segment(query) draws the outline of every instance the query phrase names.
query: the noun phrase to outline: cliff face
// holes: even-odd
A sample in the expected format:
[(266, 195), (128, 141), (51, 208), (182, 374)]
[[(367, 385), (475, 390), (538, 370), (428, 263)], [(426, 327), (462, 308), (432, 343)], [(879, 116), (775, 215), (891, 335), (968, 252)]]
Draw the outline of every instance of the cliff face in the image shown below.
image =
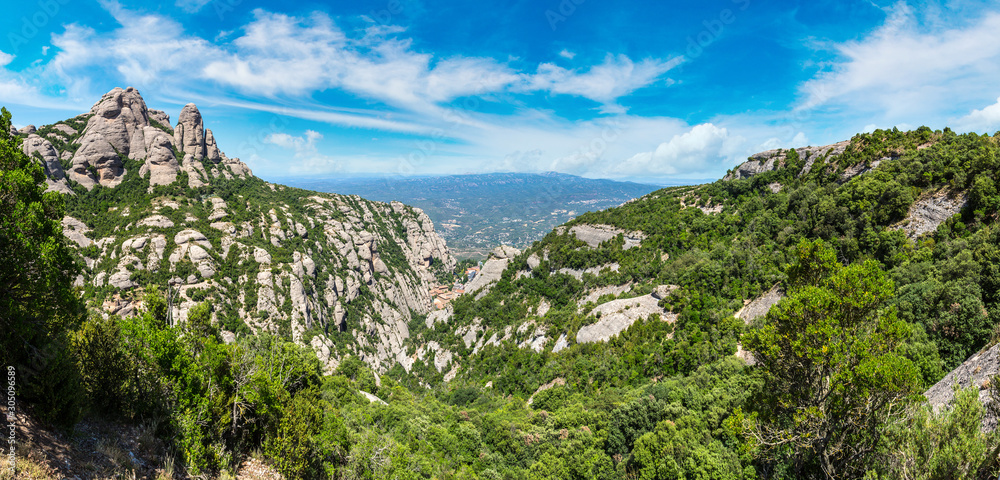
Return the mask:
[[(64, 233), (80, 250), (87, 268), (77, 280), (92, 306), (107, 314), (132, 315), (141, 304), (143, 290), (153, 287), (176, 296), (171, 313), (175, 322), (185, 322), (189, 308), (205, 300), (213, 305), (213, 318), (225, 330), (224, 339), (237, 334), (278, 333), (312, 346), (330, 369), (345, 355), (356, 354), (382, 373), (407, 356), (404, 345), (409, 336), (408, 325), (415, 315), (425, 315), (433, 310), (429, 291), (437, 273), (454, 269), (455, 261), (427, 215), (404, 204), (371, 202), (358, 197), (315, 193), (267, 183), (253, 176), (247, 165), (222, 153), (194, 103), (184, 106), (173, 129), (165, 112), (148, 109), (139, 92), (131, 88), (111, 90), (87, 113), (57, 124), (21, 133), (24, 151), (44, 164), (50, 189), (67, 194), (68, 215), (64, 220)], [(107, 202), (108, 194), (94, 189), (99, 185), (109, 190), (116, 202)]]

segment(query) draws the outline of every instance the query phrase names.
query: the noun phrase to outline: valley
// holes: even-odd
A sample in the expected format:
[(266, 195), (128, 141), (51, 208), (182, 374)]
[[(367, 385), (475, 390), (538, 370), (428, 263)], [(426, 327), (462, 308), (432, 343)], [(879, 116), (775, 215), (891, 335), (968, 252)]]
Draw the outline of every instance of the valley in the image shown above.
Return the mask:
[(659, 187), (634, 183), (590, 179), (551, 172), (541, 174), (507, 173), (474, 174), (439, 177), (413, 178), (402, 177), (321, 179), (299, 178), (278, 178), (280, 182), (305, 189), (344, 194), (355, 194), (367, 199), (386, 202), (396, 201), (422, 208), (432, 220), (456, 257), (484, 260), (492, 249), (502, 244), (523, 248), (540, 239), (555, 227), (583, 213), (614, 207), (655, 190)]

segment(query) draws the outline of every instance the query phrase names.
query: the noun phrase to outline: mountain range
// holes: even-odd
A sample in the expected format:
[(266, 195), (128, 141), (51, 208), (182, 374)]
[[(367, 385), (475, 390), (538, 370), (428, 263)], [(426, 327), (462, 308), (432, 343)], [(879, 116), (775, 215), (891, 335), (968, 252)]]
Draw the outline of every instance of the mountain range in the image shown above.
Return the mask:
[(508, 245), (523, 248), (540, 239), (555, 227), (587, 211), (596, 211), (616, 206), (662, 187), (602, 179), (591, 179), (552, 172), (539, 174), (519, 173), (472, 174), (434, 177), (316, 178), (296, 177), (277, 179), (285, 184), (311, 190), (357, 195), (371, 200), (387, 202), (396, 201), (422, 208), (431, 219), (457, 258), (484, 259), (496, 245)]
[[(221, 151), (193, 103), (183, 107), (174, 126), (165, 112), (149, 109), (137, 90), (115, 88), (82, 115), (39, 128), (12, 129), (1, 145), (21, 147), (1, 181), (29, 183), (15, 203), (0, 195), (2, 213), (27, 205), (24, 217), (44, 217), (63, 228), (40, 229), (39, 261), (26, 254), (0, 281), (38, 280), (56, 292), (74, 286), (55, 316), (20, 314), (42, 308), (8, 293), (1, 360), (17, 366), (33, 422), (99, 430), (101, 418), (137, 429), (127, 440), (102, 430), (98, 446), (41, 429), (60, 448), (38, 448), (28, 460), (65, 476), (146, 472), (151, 477), (243, 475), (255, 460), (287, 478), (910, 478), (915, 470), (980, 479), (997, 473), (1000, 435), (997, 429), (1000, 303), (999, 135), (957, 134), (949, 129), (875, 130), (832, 145), (770, 150), (753, 155), (714, 183), (656, 189), (632, 184), (599, 183), (570, 176), (502, 174), (396, 181), (369, 194), (422, 199), (451, 221), (502, 223), (536, 204), (535, 221), (570, 201), (619, 202), (611, 208), (568, 214), (535, 242), (493, 247), (480, 267), (461, 267), (428, 212), (404, 203), (312, 191), (266, 182)], [(33, 224), (6, 214), (0, 246), (20, 253), (36, 247), (21, 236)], [(53, 462), (49, 450), (94, 455)], [(40, 261), (65, 250), (75, 265)], [(546, 194), (551, 185), (566, 185), (564, 194)]]

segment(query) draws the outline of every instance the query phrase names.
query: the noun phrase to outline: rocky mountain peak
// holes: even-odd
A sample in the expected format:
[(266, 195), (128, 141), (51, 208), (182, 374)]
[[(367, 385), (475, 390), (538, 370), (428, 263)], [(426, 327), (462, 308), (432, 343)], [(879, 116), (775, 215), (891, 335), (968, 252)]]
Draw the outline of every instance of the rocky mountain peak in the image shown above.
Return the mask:
[[(170, 116), (163, 111), (149, 109), (139, 91), (131, 87), (123, 89), (119, 87), (110, 91), (94, 104), (89, 113), (77, 118), (86, 120), (86, 125), (79, 134), (65, 123), (54, 125), (55, 129), (65, 134), (60, 140), (77, 148), (60, 153), (40, 138), (24, 146), (42, 156), (54, 182), (61, 182), (62, 170), (56, 168), (57, 158), (69, 159), (71, 164), (65, 173), (65, 177), (89, 189), (97, 185), (112, 187), (120, 184), (126, 172), (124, 159), (143, 161), (140, 171), (141, 176), (149, 175), (151, 186), (169, 184), (175, 181), (180, 171), (187, 171), (189, 186), (197, 187), (210, 184), (212, 178), (224, 177), (228, 178), (252, 176), (250, 169), (238, 159), (230, 159), (220, 150), (211, 131), (205, 131), (203, 117), (195, 104), (186, 104), (181, 111), (176, 128), (170, 129)], [(67, 193), (72, 191), (63, 180), (59, 189), (57, 184), (54, 189)], [(19, 132), (24, 136), (35, 132), (33, 126), (31, 131)], [(208, 160), (207, 169), (202, 160)], [(181, 156), (175, 155), (175, 149)]]

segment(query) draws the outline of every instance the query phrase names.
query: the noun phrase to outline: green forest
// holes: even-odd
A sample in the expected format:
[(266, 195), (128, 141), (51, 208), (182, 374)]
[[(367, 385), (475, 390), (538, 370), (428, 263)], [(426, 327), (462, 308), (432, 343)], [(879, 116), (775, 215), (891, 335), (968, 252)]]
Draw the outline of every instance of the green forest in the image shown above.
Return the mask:
[[(1000, 433), (979, 428), (996, 402), (980, 402), (980, 391), (1000, 400), (997, 382), (957, 391), (951, 406), (934, 411), (921, 394), (972, 355), (1000, 341), (1000, 190), (1000, 137), (921, 128), (914, 131), (882, 130), (855, 136), (843, 155), (806, 159), (789, 149), (780, 168), (743, 179), (659, 190), (620, 207), (584, 214), (565, 225), (604, 224), (647, 235), (639, 247), (624, 249), (622, 234), (591, 249), (563, 229), (554, 231), (515, 258), (488, 295), (458, 297), (449, 327), (412, 322), (411, 342), (436, 341), (457, 350), (464, 368), (450, 383), (426, 361), (408, 372), (398, 365), (381, 377), (356, 356), (344, 357), (333, 375), (324, 375), (314, 352), (282, 335), (242, 335), (233, 343), (223, 342), (209, 301), (194, 308), (183, 325), (168, 326), (165, 294), (150, 285), (137, 316), (105, 318), (87, 307), (87, 292), (71, 285), (81, 268), (80, 253), (62, 237), (63, 212), (84, 209), (90, 196), (65, 197), (45, 191), (43, 166), (22, 153), (5, 109), (0, 124), (0, 325), (0, 362), (18, 369), (22, 408), (46, 424), (69, 434), (83, 418), (97, 416), (148, 430), (147, 455), (158, 459), (160, 478), (231, 478), (234, 468), (246, 457), (262, 458), (288, 479), (974, 479), (997, 478)], [(673, 324), (651, 315), (605, 343), (574, 343), (556, 353), (550, 344), (539, 352), (507, 342), (472, 352), (452, 331), (479, 318), (498, 330), (531, 320), (570, 337), (595, 320), (590, 305), (577, 304), (590, 287), (632, 284), (630, 295), (652, 292), (657, 285), (678, 285), (659, 305), (678, 315)], [(915, 202), (930, 195), (966, 196), (966, 206), (928, 235), (912, 240), (899, 227)], [(786, 296), (767, 315), (747, 324), (732, 316), (745, 302), (778, 285)], [(621, 267), (576, 278), (557, 270), (595, 268), (613, 262)], [(844, 179), (847, 168), (879, 161), (870, 172)], [(753, 354), (754, 366), (734, 356), (739, 345)], [(720, 213), (708, 214), (693, 206), (722, 206)], [(543, 258), (535, 268), (527, 263), (532, 254)], [(119, 476), (128, 477), (131, 466), (122, 464)], [(538, 317), (541, 301), (551, 307)]]

